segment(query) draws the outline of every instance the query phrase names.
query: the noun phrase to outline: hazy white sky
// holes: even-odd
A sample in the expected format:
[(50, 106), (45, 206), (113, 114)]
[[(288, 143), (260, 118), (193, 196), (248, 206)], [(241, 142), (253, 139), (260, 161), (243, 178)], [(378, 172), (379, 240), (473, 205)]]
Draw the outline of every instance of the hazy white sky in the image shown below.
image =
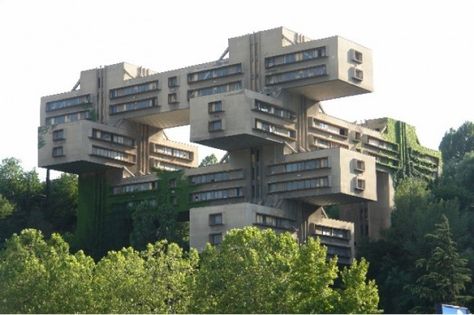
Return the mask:
[[(78, 79), (80, 71), (123, 61), (147, 67), (156, 71), (163, 71), (214, 60), (226, 49), (228, 38), (280, 26), (284, 26), (315, 39), (336, 35), (342, 36), (372, 49), (374, 57), (374, 88), (374, 93), (324, 102), (323, 106), (327, 113), (350, 121), (387, 116), (402, 120), (415, 126), (422, 144), (436, 149), (445, 131), (459, 126), (466, 120), (474, 120), (474, 34), (473, 1), (366, 1), (362, 0), (260, 1), (209, 1), (205, 0), (193, 1), (120, 1), (70, 0), (43, 1), (0, 0), (0, 159), (7, 157), (19, 158), (27, 170), (37, 166), (37, 133), (40, 96), (70, 91)], [(170, 133), (172, 138), (182, 141), (189, 138), (189, 128)], [(209, 152), (203, 151), (200, 158)]]

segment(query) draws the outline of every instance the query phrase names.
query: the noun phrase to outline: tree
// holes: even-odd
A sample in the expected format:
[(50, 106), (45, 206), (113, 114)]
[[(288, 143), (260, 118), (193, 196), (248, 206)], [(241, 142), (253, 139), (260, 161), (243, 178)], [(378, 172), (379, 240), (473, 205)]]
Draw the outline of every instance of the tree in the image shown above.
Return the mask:
[(214, 153), (212, 153), (204, 158), (201, 162), (199, 166), (200, 167), (204, 167), (212, 165), (219, 163), (218, 162), (217, 158)]
[(45, 219), (53, 225), (53, 230), (57, 232), (74, 232), (77, 215), (78, 197), (78, 180), (77, 175), (63, 173), (59, 178), (55, 179), (51, 182), (47, 207), (45, 210)]
[(0, 194), (0, 220), (6, 218), (12, 214), (14, 210), (14, 206), (5, 198)]
[[(367, 270), (365, 263), (357, 264), (352, 268), (341, 273), (343, 287), (338, 289), (335, 283), (338, 277), (337, 259), (326, 260), (327, 251), (317, 240), (309, 239), (304, 245), (299, 245), (289, 233), (277, 234), (271, 230), (260, 230), (254, 227), (250, 227), (240, 230), (230, 230), (218, 248), (208, 245), (202, 254), (199, 272), (196, 277), (196, 289), (192, 298), (194, 302), (191, 312), (206, 313), (306, 313), (312, 312), (324, 313), (344, 310), (348, 312), (377, 312), (378, 293), (374, 282), (366, 282), (365, 274)], [(352, 301), (346, 306), (340, 305)]]
[(139, 252), (131, 248), (125, 248), (117, 252), (110, 252), (96, 264), (93, 259), (80, 251), (75, 254), (70, 254), (68, 245), (63, 240), (59, 234), (54, 234), (47, 241), (38, 230), (28, 229), (12, 236), (6, 243), (5, 249), (0, 252), (0, 313), (188, 313), (199, 255), (193, 250), (186, 254), (178, 245), (164, 242), (148, 245), (145, 251)]
[(98, 307), (92, 312), (101, 313), (186, 313), (191, 302), (190, 298), (198, 259), (197, 253), (193, 250), (187, 255), (179, 246), (162, 241), (153, 245), (149, 244), (144, 252), (139, 252), (130, 247), (117, 252), (111, 251), (98, 262), (95, 272), (93, 290)]
[(354, 261), (350, 267), (345, 267), (341, 273), (342, 286), (343, 288), (340, 293), (341, 294), (341, 298), (336, 309), (336, 313), (378, 313), (381, 311), (377, 308), (379, 301), (378, 289), (374, 280), (366, 281), (369, 264), (364, 258), (360, 262)]
[(14, 234), (6, 243), (5, 249), (0, 252), (0, 313), (64, 313), (87, 312), (91, 306), (92, 297), (89, 289), (92, 278), (92, 272), (95, 262), (81, 251), (71, 256), (68, 246), (58, 234), (53, 234), (50, 240), (46, 241), (38, 230), (29, 229), (22, 231), (20, 235)]
[(416, 266), (422, 271), (422, 275), (417, 279), (415, 285), (410, 286), (410, 290), (419, 298), (419, 303), (412, 311), (429, 313), (434, 311), (434, 305), (437, 303), (452, 304), (459, 305), (462, 301), (461, 293), (466, 289), (466, 284), (471, 281), (471, 270), (466, 268), (467, 260), (461, 257), (457, 251), (456, 244), (452, 239), (452, 235), (447, 217), (443, 216), (441, 222), (437, 224), (435, 231), (431, 234), (427, 234), (425, 238), (430, 245), (431, 251), (431, 258), (421, 258), (416, 261)]
[(427, 184), (423, 180), (412, 178), (406, 178), (400, 183), (395, 194), (395, 209), (392, 215), (392, 226), (385, 231), (381, 240), (368, 242), (359, 247), (358, 254), (362, 257), (366, 257), (371, 264), (369, 275), (375, 278), (380, 288), (381, 306), (387, 313), (406, 313), (418, 304), (418, 298), (409, 290), (409, 286), (415, 284), (420, 272), (415, 266), (417, 260), (430, 257), (431, 249), (424, 237), (433, 230), (436, 223), (445, 215), (452, 222), (455, 239), (461, 240), (465, 239), (462, 244), (468, 244), (469, 218), (468, 214), (462, 211), (460, 204), (456, 199), (450, 200), (440, 200), (430, 191)]
[(467, 121), (456, 130), (451, 128), (448, 132), (446, 132), (439, 146), (440, 151), (442, 152), (443, 160), (447, 162), (454, 159), (458, 160), (462, 159), (465, 154), (469, 152), (474, 151), (474, 123)]

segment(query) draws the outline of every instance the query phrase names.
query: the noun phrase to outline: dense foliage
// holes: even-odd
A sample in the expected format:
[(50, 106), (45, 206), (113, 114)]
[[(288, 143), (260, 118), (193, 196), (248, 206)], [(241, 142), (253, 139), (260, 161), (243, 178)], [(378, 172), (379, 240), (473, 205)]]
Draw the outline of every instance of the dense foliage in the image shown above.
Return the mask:
[(184, 176), (182, 171), (172, 172), (158, 171), (158, 182), (156, 194), (156, 207), (151, 207), (145, 203), (137, 206), (132, 213), (133, 229), (130, 238), (130, 243), (135, 249), (144, 249), (148, 243), (152, 243), (158, 240), (165, 239), (177, 243), (183, 248), (187, 248), (189, 243), (188, 232), (189, 227), (187, 222), (187, 218), (184, 214), (191, 208), (190, 203), (189, 195), (191, 191), (191, 186), (188, 180)]
[(242, 313), (331, 312), (372, 313), (377, 312), (378, 294), (374, 281), (366, 281), (367, 263), (362, 261), (340, 271), (335, 260), (326, 261), (326, 249), (313, 240), (301, 246), (288, 234), (276, 234), (270, 230), (262, 231), (256, 228), (231, 231), (224, 240), (221, 248), (207, 247), (200, 259), (195, 249), (185, 253), (178, 245), (160, 241), (140, 252), (130, 248), (110, 252), (97, 263), (81, 251), (71, 254), (67, 243), (57, 234), (45, 240), (40, 232), (30, 229), (14, 235), (7, 241), (5, 249), (0, 252), (0, 313), (199, 313)]
[[(428, 184), (420, 179), (408, 178), (402, 181), (396, 188), (395, 202), (396, 208), (392, 215), (392, 224), (380, 240), (369, 242), (361, 246), (359, 254), (367, 259), (370, 263), (369, 275), (376, 279), (380, 291), (381, 307), (386, 313), (434, 312), (435, 303), (451, 303), (467, 306), (472, 310), (474, 306), (474, 287), (470, 281), (474, 263), (474, 192), (474, 147), (468, 144), (473, 143), (472, 123), (466, 123), (457, 130), (450, 130), (441, 141), (440, 149), (445, 159), (442, 176), (434, 183)], [(454, 293), (448, 295), (444, 294), (443, 289)], [(445, 256), (440, 257), (441, 250)]]
[(199, 167), (204, 167), (216, 164), (218, 163), (218, 160), (214, 153), (213, 153), (203, 158), (199, 165)]
[(75, 228), (77, 204), (77, 176), (63, 173), (59, 178), (51, 181), (48, 188), (45, 183), (40, 181), (36, 170), (26, 171), (22, 168), (20, 161), (14, 158), (8, 158), (1, 161), (0, 166), (0, 249), (6, 238), (10, 237), (14, 233), (19, 233), (22, 229), (29, 228), (34, 228), (42, 230), (47, 236), (54, 232), (73, 232)]

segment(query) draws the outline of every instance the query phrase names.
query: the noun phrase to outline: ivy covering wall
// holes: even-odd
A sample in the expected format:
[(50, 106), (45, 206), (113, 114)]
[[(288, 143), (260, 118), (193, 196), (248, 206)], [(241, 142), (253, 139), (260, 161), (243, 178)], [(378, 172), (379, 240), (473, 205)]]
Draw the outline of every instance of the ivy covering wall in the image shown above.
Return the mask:
[(402, 178), (411, 177), (419, 177), (428, 180), (432, 180), (437, 177), (441, 169), (442, 162), (441, 157), (441, 152), (427, 148), (421, 145), (416, 134), (415, 127), (400, 121), (389, 118), (385, 118), (386, 122), (386, 127), (383, 133), (385, 140), (392, 142), (397, 143), (399, 147), (399, 155), (400, 161), (398, 169), (391, 172), (397, 182)]

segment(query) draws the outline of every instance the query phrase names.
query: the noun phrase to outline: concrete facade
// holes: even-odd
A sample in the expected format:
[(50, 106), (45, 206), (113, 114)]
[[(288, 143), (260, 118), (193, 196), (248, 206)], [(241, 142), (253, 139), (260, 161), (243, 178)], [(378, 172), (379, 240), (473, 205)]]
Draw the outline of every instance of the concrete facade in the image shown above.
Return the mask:
[[(439, 156), (416, 143), (410, 146), (399, 134), (407, 126), (385, 119), (352, 123), (327, 115), (321, 107), (321, 101), (372, 92), (372, 52), (358, 44), (337, 36), (315, 40), (281, 27), (229, 39), (225, 54), (216, 61), (160, 73), (124, 63), (83, 71), (78, 82), (72, 91), (42, 98), (38, 156), (39, 166), (79, 174), (107, 173), (110, 195), (147, 191), (153, 192), (156, 187), (155, 169), (186, 169), (185, 173), (194, 188), (190, 196), (190, 201), (206, 205), (190, 209), (190, 237), (192, 246), (201, 249), (210, 241), (217, 244), (229, 228), (253, 225), (291, 231), (302, 242), (308, 237), (317, 236), (336, 253), (343, 254), (346, 264), (354, 254), (354, 240), (364, 236), (377, 237), (382, 229), (389, 225), (393, 199), (392, 174), (401, 170), (412, 156), (425, 162), (415, 170), (428, 177), (436, 176), (440, 163)], [(191, 130), (190, 141), (228, 151), (226, 158), (220, 164), (197, 168), (197, 150), (195, 146), (174, 142), (166, 137), (164, 129), (189, 124)], [(348, 222), (329, 219), (320, 206), (341, 205), (341, 217)], [(220, 210), (221, 217), (211, 215)]]

